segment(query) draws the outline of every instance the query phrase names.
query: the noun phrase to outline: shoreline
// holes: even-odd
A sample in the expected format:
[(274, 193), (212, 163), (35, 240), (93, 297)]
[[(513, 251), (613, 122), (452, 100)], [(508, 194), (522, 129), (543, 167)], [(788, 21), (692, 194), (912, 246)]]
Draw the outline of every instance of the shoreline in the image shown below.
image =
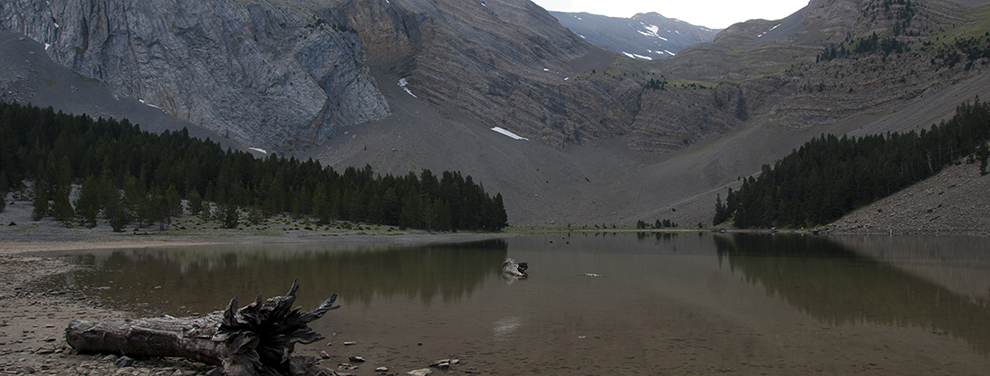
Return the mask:
[(217, 245), (296, 244), (323, 244), (335, 246), (364, 246), (397, 244), (406, 245), (458, 242), (467, 242), (514, 237), (522, 235), (518, 233), (502, 232), (504, 233), (455, 233), (376, 235), (347, 234), (330, 237), (321, 236), (291, 237), (243, 235), (232, 239), (227, 234), (208, 238), (200, 236), (188, 237), (152, 236), (146, 239), (114, 239), (96, 238), (92, 240), (40, 241), (8, 240), (0, 238), (0, 255), (16, 255), (60, 251), (137, 248), (186, 247)]
[(80, 354), (66, 344), (65, 327), (73, 320), (99, 321), (121, 318), (135, 318), (134, 313), (109, 308), (97, 299), (68, 286), (49, 287), (48, 282), (82, 267), (69, 259), (48, 253), (76, 250), (82, 250), (250, 244), (329, 244), (341, 246), (354, 246), (398, 244), (409, 245), (473, 241), (520, 236), (514, 233), (407, 233), (391, 235), (350, 234), (329, 237), (319, 236), (249, 236), (231, 237), (225, 234), (209, 237), (152, 235), (135, 239), (128, 237), (113, 239), (95, 235), (89, 240), (71, 239), (56, 241), (27, 241), (22, 236), (8, 237), (0, 236), (0, 372), (14, 374), (67, 375), (124, 375), (179, 376), (204, 375), (215, 367), (178, 358), (150, 359), (137, 359), (131, 366), (119, 367), (115, 365), (119, 355), (95, 354)]

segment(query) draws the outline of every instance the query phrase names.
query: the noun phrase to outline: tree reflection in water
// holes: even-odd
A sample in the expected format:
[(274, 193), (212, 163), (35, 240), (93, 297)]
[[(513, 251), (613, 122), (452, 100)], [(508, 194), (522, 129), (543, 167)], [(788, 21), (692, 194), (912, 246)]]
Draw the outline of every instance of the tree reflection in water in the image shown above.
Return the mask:
[(922, 328), (938, 333), (946, 333), (969, 342), (975, 351), (985, 355), (990, 353), (990, 308), (987, 301), (957, 294), (939, 285), (907, 273), (893, 266), (874, 260), (840, 244), (825, 238), (796, 235), (743, 234), (715, 235), (715, 242), (720, 264), (727, 260), (730, 271), (740, 270), (748, 282), (764, 286), (768, 296), (777, 297), (823, 322), (832, 325), (880, 324)]
[(132, 308), (152, 314), (186, 315), (192, 312), (204, 313), (223, 308), (232, 297), (240, 295), (242, 301), (253, 300), (255, 293), (268, 297), (281, 294), (288, 283), (297, 278), (301, 287), (298, 297), (299, 304), (307, 307), (317, 305), (333, 292), (340, 295), (340, 302), (346, 306), (367, 306), (374, 297), (389, 299), (395, 297), (418, 298), (427, 306), (439, 298), (442, 302), (458, 300), (470, 295), (489, 277), (501, 273), (501, 265), (507, 256), (507, 245), (502, 239), (469, 243), (419, 246), (366, 247), (339, 249), (275, 245), (244, 247), (217, 246), (205, 247), (100, 251), (82, 251), (72, 256), (90, 269), (72, 273), (56, 283), (65, 283), (79, 287), (85, 294), (97, 294), (102, 301), (119, 308)]

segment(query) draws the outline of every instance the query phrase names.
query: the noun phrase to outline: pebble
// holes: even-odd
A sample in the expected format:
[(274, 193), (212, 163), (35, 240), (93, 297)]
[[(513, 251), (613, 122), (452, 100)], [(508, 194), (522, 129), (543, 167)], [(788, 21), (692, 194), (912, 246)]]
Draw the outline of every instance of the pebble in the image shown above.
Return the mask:
[(424, 376), (429, 375), (433, 373), (433, 371), (428, 368), (423, 368), (425, 369), (421, 369), (409, 371), (405, 374), (412, 376)]
[(114, 364), (118, 367), (122, 368), (129, 367), (133, 366), (135, 360), (126, 356), (121, 356), (120, 358), (116, 360)]

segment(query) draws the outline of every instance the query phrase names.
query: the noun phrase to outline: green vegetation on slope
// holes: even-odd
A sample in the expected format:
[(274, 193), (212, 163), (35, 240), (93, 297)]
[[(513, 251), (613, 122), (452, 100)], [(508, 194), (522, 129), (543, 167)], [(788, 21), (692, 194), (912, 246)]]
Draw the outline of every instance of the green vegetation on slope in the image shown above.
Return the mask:
[[(97, 119), (84, 115), (73, 116), (47, 109), (0, 102), (0, 193), (23, 188), (25, 180), (33, 180), (34, 220), (50, 216), (68, 225), (77, 220), (81, 226), (94, 227), (100, 215), (117, 231), (132, 222), (144, 227), (158, 222), (162, 227), (183, 210), (182, 199), (188, 199), (187, 210), (196, 215), (212, 216), (229, 228), (237, 227), (241, 209), (248, 209), (252, 216), (271, 216), (288, 213), (297, 218), (312, 216), (323, 225), (337, 220), (358, 221), (431, 230), (499, 230), (508, 224), (501, 195), (488, 196), (482, 186), (456, 172), (443, 172), (439, 178), (428, 170), (399, 177), (389, 175), (376, 177), (369, 165), (362, 169), (349, 167), (341, 174), (310, 159), (305, 162), (273, 155), (258, 160), (246, 152), (223, 150), (217, 143), (190, 138), (186, 130), (156, 134), (142, 131), (127, 120)], [(208, 202), (216, 202), (216, 210), (211, 214)], [(80, 188), (72, 193), (74, 183)]]
[(760, 178), (748, 177), (737, 192), (729, 191), (725, 206), (718, 198), (713, 223), (717, 225), (731, 218), (739, 228), (801, 227), (827, 224), (854, 210), (940, 172), (942, 168), (966, 157), (981, 160), (981, 172), (986, 174), (989, 152), (986, 141), (990, 139), (990, 104), (980, 103), (978, 97), (973, 104), (965, 103), (959, 106), (955, 116), (950, 120), (917, 133), (874, 135), (854, 139), (829, 135), (813, 139), (775, 163), (773, 167), (764, 164)]

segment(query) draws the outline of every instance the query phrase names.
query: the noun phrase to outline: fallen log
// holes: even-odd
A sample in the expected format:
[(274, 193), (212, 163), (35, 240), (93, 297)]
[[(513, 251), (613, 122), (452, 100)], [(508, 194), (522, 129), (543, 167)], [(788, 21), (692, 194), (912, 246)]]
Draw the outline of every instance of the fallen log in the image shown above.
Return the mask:
[(332, 370), (318, 366), (314, 357), (292, 355), (295, 343), (310, 344), (325, 337), (309, 328), (308, 323), (321, 318), (326, 312), (341, 307), (333, 305), (338, 295), (334, 294), (313, 311), (301, 314), (300, 308), (291, 309), (298, 286), (294, 280), (288, 294), (267, 299), (263, 303), (260, 294), (254, 302), (237, 310), (237, 297), (232, 299), (225, 310), (199, 318), (175, 318), (170, 316), (140, 319), (119, 319), (96, 322), (73, 320), (66, 329), (66, 342), (79, 352), (120, 354), (132, 357), (181, 357), (220, 367), (213, 373), (232, 376), (305, 375), (336, 375)]

